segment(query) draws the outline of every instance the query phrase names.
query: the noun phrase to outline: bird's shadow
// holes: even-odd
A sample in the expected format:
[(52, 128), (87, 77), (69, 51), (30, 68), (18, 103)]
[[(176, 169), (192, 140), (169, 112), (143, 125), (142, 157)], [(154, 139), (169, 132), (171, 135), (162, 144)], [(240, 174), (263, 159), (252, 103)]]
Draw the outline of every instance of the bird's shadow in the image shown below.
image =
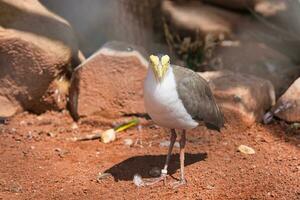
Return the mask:
[[(154, 167), (158, 167), (161, 169), (163, 168), (166, 157), (166, 155), (147, 155), (143, 156), (137, 156), (129, 158), (113, 166), (105, 171), (105, 173), (109, 173), (113, 176), (115, 181), (124, 180), (132, 180), (134, 175), (138, 173), (144, 178), (150, 178), (149, 171)], [(199, 153), (195, 154), (185, 153), (185, 166), (190, 165), (199, 161), (205, 160), (207, 157), (207, 153)], [(173, 175), (180, 166), (179, 157), (178, 153), (171, 156), (171, 158), (168, 169), (168, 174)]]

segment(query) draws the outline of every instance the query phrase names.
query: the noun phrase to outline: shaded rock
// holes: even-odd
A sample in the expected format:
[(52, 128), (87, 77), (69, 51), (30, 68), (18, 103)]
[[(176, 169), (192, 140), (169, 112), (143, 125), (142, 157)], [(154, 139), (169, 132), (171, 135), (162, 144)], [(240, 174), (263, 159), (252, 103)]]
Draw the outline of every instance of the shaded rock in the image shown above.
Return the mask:
[(199, 74), (208, 81), (211, 88), (219, 106), (220, 106), (223, 112), (228, 123), (240, 123), (242, 122), (247, 125), (251, 125), (255, 122), (259, 122), (261, 121), (266, 110), (275, 104), (275, 94), (274, 89), (270, 81), (266, 80), (250, 75), (228, 71), (213, 71), (209, 72), (199, 73)]
[(263, 15), (264, 16), (272, 16), (276, 14), (277, 14), (277, 12), (285, 10), (286, 8), (285, 2), (277, 0), (225, 0), (227, 1), (221, 0), (204, 0), (204, 2), (209, 3), (229, 9), (239, 10), (243, 10), (247, 11), (252, 10)]
[(18, 108), (18, 106), (19, 105), (15, 104), (8, 99), (4, 96), (1, 96), (0, 94), (0, 117), (9, 117), (13, 115), (17, 112)]
[(170, 23), (180, 30), (184, 30), (192, 32), (198, 32), (203, 35), (205, 35), (209, 33), (218, 36), (222, 38), (225, 36), (231, 35), (236, 24), (238, 20), (239, 16), (229, 11), (223, 10), (216, 7), (211, 6), (203, 4), (198, 1), (190, 1), (182, 3), (177, 3), (173, 1), (165, 0), (162, 4), (163, 13), (170, 22)]
[(28, 110), (39, 113), (49, 109), (60, 109), (66, 106), (57, 102), (57, 98), (52, 96), (56, 90), (54, 80), (60, 75), (66, 73), (71, 66), (77, 65), (80, 61), (78, 57), (78, 49), (77, 42), (72, 29), (68, 22), (49, 11), (37, 1), (31, 0), (26, 1), (8, 0), (4, 0), (0, 2), (0, 69), (0, 105), (7, 105), (5, 111), (1, 110), (0, 116), (5, 115), (11, 115), (19, 111)]
[(250, 8), (254, 9), (255, 5), (259, 2), (265, 0), (225, 0), (227, 1), (221, 0), (204, 0), (205, 2), (217, 5), (225, 8), (241, 10), (246, 10)]
[(271, 81), (275, 89), (276, 95), (280, 96), (289, 86), (300, 74), (300, 68), (296, 65), (285, 55), (277, 51), (262, 43), (251, 40), (241, 40), (234, 45), (227, 45), (224, 41), (214, 52), (213, 59), (209, 61), (210, 70), (224, 70), (224, 69), (242, 73), (254, 75), (261, 78)]
[[(278, 100), (276, 104), (272, 109), (271, 111), (275, 113), (275, 117), (276, 116), (286, 121), (291, 122), (300, 122), (300, 78), (298, 78), (288, 89)], [(291, 106), (286, 106), (286, 105), (290, 105)]]
[(144, 78), (146, 74), (147, 62), (144, 58), (134, 46), (119, 42), (110, 42), (105, 45), (97, 52), (89, 58), (76, 69), (73, 75), (70, 91), (70, 108), (72, 116), (76, 119), (83, 117), (87, 117), (96, 116), (110, 119), (120, 117), (127, 114), (140, 113), (145, 112), (144, 109), (142, 97), (142, 87)]

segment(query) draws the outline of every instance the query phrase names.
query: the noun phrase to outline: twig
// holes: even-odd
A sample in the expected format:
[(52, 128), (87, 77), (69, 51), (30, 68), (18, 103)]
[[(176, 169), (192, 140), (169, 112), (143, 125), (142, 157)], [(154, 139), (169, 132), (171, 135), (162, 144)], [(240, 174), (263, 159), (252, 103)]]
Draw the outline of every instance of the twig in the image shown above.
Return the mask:
[(98, 133), (86, 135), (76, 137), (72, 138), (72, 141), (82, 141), (93, 140), (101, 138), (101, 133), (98, 132)]

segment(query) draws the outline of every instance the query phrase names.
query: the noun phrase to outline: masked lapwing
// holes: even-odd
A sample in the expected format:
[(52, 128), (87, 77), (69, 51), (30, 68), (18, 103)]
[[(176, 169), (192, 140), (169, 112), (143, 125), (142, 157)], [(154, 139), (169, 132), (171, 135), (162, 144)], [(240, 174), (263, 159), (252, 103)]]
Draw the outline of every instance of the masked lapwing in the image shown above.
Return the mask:
[(164, 167), (161, 171), (161, 176), (151, 181), (145, 183), (149, 185), (156, 183), (162, 180), (166, 181), (168, 166), (173, 147), (177, 137), (176, 130), (180, 131), (180, 176), (179, 180), (172, 184), (175, 187), (186, 183), (184, 175), (184, 155), (186, 139), (186, 131), (194, 128), (201, 124), (205, 124), (207, 128), (219, 131), (224, 123), (223, 116), (215, 100), (208, 84), (202, 77), (192, 70), (182, 67), (170, 64), (170, 59), (168, 55), (151, 55), (147, 75), (144, 84), (144, 103), (147, 112), (153, 121), (159, 126), (171, 129), (170, 145)]

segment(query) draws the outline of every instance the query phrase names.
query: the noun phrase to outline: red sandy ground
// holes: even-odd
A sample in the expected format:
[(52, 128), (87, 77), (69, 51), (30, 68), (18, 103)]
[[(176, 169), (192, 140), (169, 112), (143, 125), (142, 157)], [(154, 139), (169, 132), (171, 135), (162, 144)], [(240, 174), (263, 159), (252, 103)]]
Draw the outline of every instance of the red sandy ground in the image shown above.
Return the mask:
[[(120, 133), (117, 141), (109, 144), (102, 144), (97, 140), (82, 142), (71, 142), (68, 138), (82, 134), (90, 134), (93, 130), (100, 129), (104, 130), (107, 126), (91, 121), (81, 121), (78, 125), (79, 129), (72, 129), (72, 121), (67, 112), (62, 113), (47, 113), (39, 116), (23, 113), (11, 119), (7, 125), (0, 125), (0, 199), (206, 199), (285, 199), (289, 200), (300, 199), (300, 138), (299, 133), (288, 133), (283, 125), (275, 124), (266, 126), (260, 125), (255, 125), (250, 128), (228, 125), (221, 134), (208, 131), (202, 127), (189, 132), (186, 153), (186, 177), (188, 182), (186, 186), (175, 189), (161, 183), (155, 186), (137, 188), (133, 183), (132, 178), (135, 173), (140, 173), (142, 177), (149, 178), (148, 172), (154, 166), (162, 167), (167, 153), (167, 147), (160, 147), (158, 143), (169, 138), (167, 131), (153, 126), (145, 125), (140, 132), (136, 128)], [(179, 177), (179, 169), (178, 148), (175, 148), (175, 155), (171, 161), (170, 172), (174, 178)], [(241, 143), (255, 148), (256, 154), (252, 155), (246, 155), (238, 152), (237, 148)], [(131, 147), (124, 145), (124, 139), (128, 138), (135, 140), (140, 138), (143, 146), (135, 145)], [(108, 172), (113, 175), (97, 182), (98, 172)], [(168, 184), (175, 180), (171, 177), (167, 178)]]

